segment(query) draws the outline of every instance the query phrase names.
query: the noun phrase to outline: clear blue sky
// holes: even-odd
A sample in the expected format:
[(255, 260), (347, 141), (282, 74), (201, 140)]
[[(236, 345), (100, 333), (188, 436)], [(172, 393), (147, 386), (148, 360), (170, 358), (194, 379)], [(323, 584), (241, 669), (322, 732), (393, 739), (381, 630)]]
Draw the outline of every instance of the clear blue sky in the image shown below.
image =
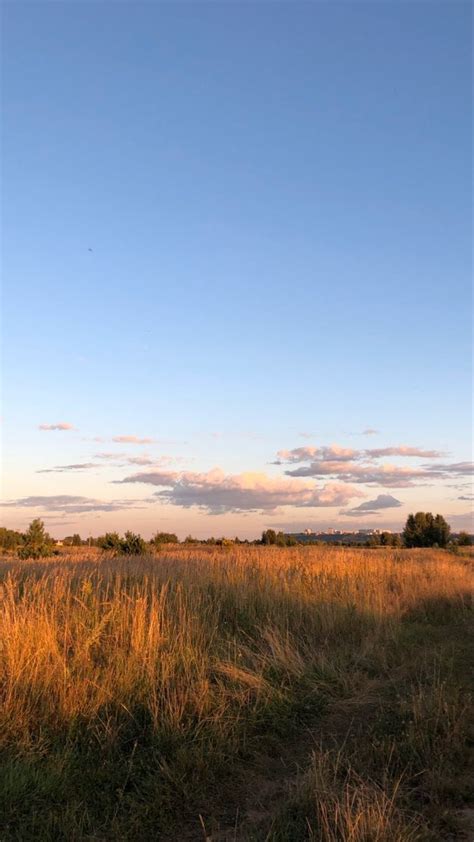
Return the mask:
[[(471, 307), (471, 4), (462, 2), (120, 3), (119, 2), (21, 2), (3, 4), (3, 179), (4, 495), (19, 505), (5, 510), (8, 523), (24, 524), (39, 512), (68, 533), (75, 517), (78, 528), (100, 531), (126, 521), (148, 533), (155, 525), (208, 534), (230, 530), (251, 533), (268, 523), (342, 523), (341, 508), (256, 507), (243, 501), (247, 481), (232, 479), (243, 472), (264, 472), (264, 483), (297, 481), (287, 477), (285, 465), (271, 466), (277, 451), (336, 443), (357, 449), (400, 444), (447, 452), (446, 464), (470, 459)], [(392, 491), (404, 506), (377, 515), (377, 522), (398, 524), (409, 508), (431, 505), (464, 521), (468, 494), (453, 476)], [(197, 494), (189, 506), (180, 495), (181, 475), (169, 480), (165, 497), (149, 502), (164, 486), (146, 483), (115, 484), (133, 474), (128, 460), (147, 453), (152, 472), (160, 462), (174, 473), (189, 472), (185, 481)], [(196, 486), (212, 484), (208, 472), (219, 466), (243, 494), (238, 507), (208, 516), (208, 499), (199, 497)], [(132, 500), (132, 509), (71, 513), (73, 504), (58, 509), (53, 495), (75, 495), (102, 501)], [(157, 439), (149, 445), (125, 446), (122, 465), (95, 454), (119, 451), (118, 434)], [(387, 494), (387, 487), (359, 483), (351, 486), (366, 498)], [(94, 464), (93, 468), (36, 473), (63, 464)], [(71, 423), (75, 429), (39, 431), (39, 424)], [(51, 496), (38, 509), (24, 502), (29, 496)], [(408, 457), (390, 458), (390, 464), (419, 465)], [(369, 427), (381, 431), (370, 437), (357, 435)], [(319, 489), (326, 479), (303, 480)]]

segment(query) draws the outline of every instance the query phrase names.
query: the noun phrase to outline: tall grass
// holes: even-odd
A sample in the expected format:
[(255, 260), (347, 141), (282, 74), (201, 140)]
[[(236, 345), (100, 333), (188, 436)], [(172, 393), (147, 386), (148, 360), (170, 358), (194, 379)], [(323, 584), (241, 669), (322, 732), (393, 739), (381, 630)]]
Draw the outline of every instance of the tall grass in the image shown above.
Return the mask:
[[(203, 548), (178, 548), (140, 559), (71, 556), (48, 562), (0, 562), (0, 795), (5, 839), (203, 839), (203, 826), (212, 839), (234, 839), (401, 840), (437, 838), (452, 811), (467, 796), (458, 772), (464, 765), (469, 693), (460, 663), (464, 653), (471, 606), (472, 573), (469, 561), (438, 551), (362, 550), (339, 548)], [(275, 778), (278, 805), (261, 804), (255, 821), (250, 808), (264, 782), (258, 763), (277, 752), (288, 757), (287, 772)], [(292, 756), (309, 768), (300, 779), (293, 775)]]

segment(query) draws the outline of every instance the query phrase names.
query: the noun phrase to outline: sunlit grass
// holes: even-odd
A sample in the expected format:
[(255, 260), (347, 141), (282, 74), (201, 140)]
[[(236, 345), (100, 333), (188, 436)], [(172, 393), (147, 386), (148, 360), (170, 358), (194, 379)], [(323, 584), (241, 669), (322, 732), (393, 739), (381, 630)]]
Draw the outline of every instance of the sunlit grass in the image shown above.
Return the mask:
[[(466, 652), (472, 582), (471, 561), (440, 551), (363, 550), (336, 548), (191, 548), (172, 548), (155, 556), (131, 560), (79, 554), (38, 562), (5, 561), (0, 568), (0, 746), (2, 761), (0, 793), (6, 839), (98, 839), (203, 838), (203, 824), (216, 839), (392, 840), (435, 839), (447, 820), (440, 803), (453, 808), (467, 796), (457, 774), (464, 764), (469, 691), (460, 664)], [(310, 729), (303, 778), (278, 781), (284, 802), (263, 811), (257, 822), (244, 815), (256, 760), (267, 752), (286, 752), (290, 769), (293, 744), (301, 764), (301, 740)]]

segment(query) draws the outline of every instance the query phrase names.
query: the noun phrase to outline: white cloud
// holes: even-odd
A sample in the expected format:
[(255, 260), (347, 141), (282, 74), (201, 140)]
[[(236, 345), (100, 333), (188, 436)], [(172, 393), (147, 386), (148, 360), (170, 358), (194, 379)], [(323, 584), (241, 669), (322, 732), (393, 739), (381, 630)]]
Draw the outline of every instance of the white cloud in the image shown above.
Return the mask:
[(161, 471), (138, 473), (122, 479), (121, 483), (147, 483), (163, 488), (155, 495), (162, 501), (186, 508), (196, 506), (214, 514), (226, 512), (274, 511), (283, 506), (308, 507), (327, 507), (345, 505), (351, 498), (364, 496), (360, 491), (346, 484), (330, 483), (319, 488), (314, 483), (282, 478), (274, 479), (262, 473), (244, 473), (236, 475), (226, 475), (221, 469), (217, 468), (205, 473)]
[(40, 424), (39, 429), (43, 431), (66, 431), (75, 429), (73, 425), (69, 423), (65, 422), (59, 422), (54, 424)]
[(346, 448), (336, 445), (321, 447), (312, 447), (310, 446), (297, 448), (290, 450), (281, 450), (277, 452), (278, 461), (274, 464), (291, 463), (300, 463), (312, 460), (323, 461), (329, 460), (336, 461), (347, 461), (358, 457), (359, 452), (350, 448)]

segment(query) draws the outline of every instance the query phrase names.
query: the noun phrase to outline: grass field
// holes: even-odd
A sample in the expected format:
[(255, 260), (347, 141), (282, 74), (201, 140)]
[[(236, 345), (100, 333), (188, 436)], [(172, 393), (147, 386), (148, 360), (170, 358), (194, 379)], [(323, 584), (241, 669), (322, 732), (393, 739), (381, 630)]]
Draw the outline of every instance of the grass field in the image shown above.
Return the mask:
[(466, 815), (472, 803), (470, 749), (474, 738), (469, 717), (473, 677), (472, 560), (436, 550), (365, 550), (319, 547), (276, 548), (264, 547), (172, 547), (154, 556), (132, 559), (79, 554), (38, 562), (0, 561), (0, 840), (247, 840), (355, 842), (468, 839)]

